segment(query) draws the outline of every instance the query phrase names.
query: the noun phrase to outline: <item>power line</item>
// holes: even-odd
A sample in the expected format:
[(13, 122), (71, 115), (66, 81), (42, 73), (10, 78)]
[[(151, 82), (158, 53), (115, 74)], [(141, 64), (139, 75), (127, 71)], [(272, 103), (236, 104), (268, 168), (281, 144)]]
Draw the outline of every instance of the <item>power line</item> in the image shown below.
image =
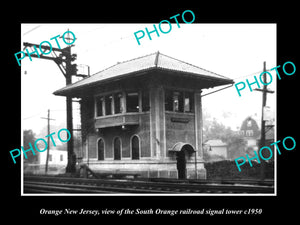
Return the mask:
[(50, 132), (50, 120), (56, 120), (51, 118), (50, 117), (50, 109), (48, 109), (48, 114), (47, 118), (43, 117), (40, 118), (43, 119), (47, 119), (47, 127), (48, 133), (47, 137), (48, 135), (47, 144), (47, 152), (46, 161), (45, 172), (47, 175), (48, 167), (49, 154), (50, 148), (50, 134), (49, 136)]
[[(260, 149), (264, 147), (265, 145), (265, 136), (266, 132), (264, 113), (264, 109), (266, 105), (267, 97), (267, 93), (274, 93), (267, 89), (267, 85), (265, 85), (264, 84), (263, 89), (255, 89), (256, 91), (260, 91), (263, 93), (262, 98), (262, 108), (261, 125), (261, 134), (260, 141), (259, 145)], [(260, 176), (263, 181), (265, 178), (265, 164), (266, 163), (262, 162), (261, 169), (260, 173), (261, 172)], [(264, 73), (263, 76), (263, 82), (265, 83), (267, 82), (266, 73)], [(263, 65), (263, 70), (264, 72), (267, 71), (266, 68), (266, 62), (264, 62)]]
[(39, 25), (35, 27), (24, 33), (23, 36), (24, 36), (33, 31), (40, 27), (42, 25)]
[(40, 114), (42, 113), (40, 111), (39, 113), (28, 117), (22, 119), (22, 120), (26, 120), (31, 118), (36, 117)]
[[(253, 76), (256, 74), (260, 74), (265, 71), (261, 70), (260, 71), (256, 71), (258, 72), (251, 73), (247, 75), (239, 76), (241, 77), (231, 78), (234, 80), (246, 77)], [(266, 69), (266, 71), (264, 72), (271, 71), (270, 69)]]

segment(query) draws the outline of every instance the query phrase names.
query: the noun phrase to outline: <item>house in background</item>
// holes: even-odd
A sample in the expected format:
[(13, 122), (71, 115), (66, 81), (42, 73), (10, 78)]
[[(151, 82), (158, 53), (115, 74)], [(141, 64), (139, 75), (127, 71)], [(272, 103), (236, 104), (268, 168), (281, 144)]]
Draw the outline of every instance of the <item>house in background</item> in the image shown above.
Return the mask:
[[(67, 164), (67, 151), (65, 150), (54, 149), (50, 149), (49, 154), (48, 165), (51, 166), (66, 166)], [(45, 151), (40, 153), (39, 152), (39, 157), (40, 165), (45, 165), (46, 163), (47, 151)]]
[[(67, 164), (67, 150), (61, 150), (56, 148), (52, 148), (49, 152), (48, 165), (48, 169), (47, 174), (56, 174), (63, 173), (65, 172), (65, 168)], [(47, 150), (40, 152), (34, 156), (36, 159), (34, 163), (28, 163), (24, 164), (24, 173), (31, 174), (45, 174), (46, 161), (47, 155)]]
[(208, 161), (217, 161), (224, 160), (228, 159), (227, 144), (222, 141), (223, 140), (217, 139), (212, 139), (214, 140), (209, 140), (204, 144), (206, 153), (208, 156)]
[(203, 89), (234, 83), (231, 79), (157, 52), (148, 55), (123, 62), (117, 64), (54, 92), (55, 95), (66, 96), (80, 98), (81, 110), (81, 127), (84, 150), (83, 155), (83, 163), (87, 163), (91, 169), (97, 172), (124, 173), (139, 173), (142, 177), (189, 178), (206, 178), (206, 171), (204, 167), (202, 140), (202, 112), (201, 93)]
[(257, 122), (250, 116), (243, 121), (239, 132), (244, 138), (246, 142), (246, 152), (248, 148), (249, 149), (258, 151), (258, 145), (257, 140), (258, 139), (260, 135), (260, 131)]

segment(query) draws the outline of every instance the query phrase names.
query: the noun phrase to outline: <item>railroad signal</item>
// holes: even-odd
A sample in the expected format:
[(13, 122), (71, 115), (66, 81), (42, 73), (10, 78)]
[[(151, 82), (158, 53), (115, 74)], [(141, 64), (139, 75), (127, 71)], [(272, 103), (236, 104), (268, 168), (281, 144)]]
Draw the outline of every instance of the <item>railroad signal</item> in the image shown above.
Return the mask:
[[(70, 64), (77, 59), (77, 54), (71, 54), (71, 48), (76, 39), (74, 33), (68, 30), (62, 36), (58, 35), (49, 40), (55, 39), (58, 48), (52, 46), (50, 42), (44, 41), (39, 45), (31, 43), (24, 42), (23, 44), (25, 48), (28, 47), (35, 49), (30, 53), (26, 48), (27, 53), (23, 52), (16, 53), (15, 55), (20, 66), (20, 60), (27, 56), (31, 58), (32, 57), (51, 60), (55, 62), (66, 79), (66, 85), (72, 84), (72, 76), (79, 76), (84, 77), (88, 75), (77, 74), (77, 64)], [(76, 158), (74, 154), (73, 141), (73, 132), (72, 109), (72, 97), (67, 96), (66, 99), (67, 128), (71, 134), (70, 140), (67, 145), (68, 157), (68, 163), (66, 168), (66, 172), (74, 173), (76, 170), (75, 166), (76, 164)], [(67, 47), (61, 49), (57, 39), (58, 37), (62, 38), (64, 43), (68, 45)], [(17, 58), (16, 54), (20, 54), (19, 53), (23, 54), (23, 57)], [(42, 54), (39, 54), (36, 46), (38, 46)], [(52, 56), (44, 56), (49, 54), (52, 53)], [(74, 37), (70, 39), (70, 33)], [(41, 45), (47, 42), (48, 45)]]

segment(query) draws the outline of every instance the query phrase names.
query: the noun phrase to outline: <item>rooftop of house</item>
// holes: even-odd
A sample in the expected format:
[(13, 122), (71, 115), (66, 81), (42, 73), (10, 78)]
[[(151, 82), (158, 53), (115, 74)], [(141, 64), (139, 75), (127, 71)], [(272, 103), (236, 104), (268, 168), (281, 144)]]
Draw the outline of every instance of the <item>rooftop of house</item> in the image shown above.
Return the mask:
[(243, 131), (244, 131), (244, 136), (248, 136), (247, 135), (246, 131), (248, 130), (252, 130), (253, 132), (253, 134), (249, 137), (253, 138), (257, 138), (260, 134), (260, 132), (257, 122), (253, 118), (249, 116), (249, 117), (246, 118), (242, 123), (240, 130)]
[(66, 86), (54, 92), (55, 95), (70, 95), (72, 91), (73, 91), (99, 84), (105, 81), (112, 81), (118, 79), (122, 77), (126, 77), (147, 71), (153, 70), (157, 70), (173, 72), (180, 72), (181, 74), (209, 80), (215, 82), (215, 86), (228, 84), (232, 84), (235, 82), (233, 80), (226, 77), (204, 69), (199, 67), (165, 55), (158, 52), (150, 54), (116, 64), (97, 73), (91, 76), (74, 83)]
[(207, 140), (209, 141), (205, 142), (205, 144), (213, 147), (221, 147), (226, 146), (228, 145), (221, 140), (219, 139), (213, 139), (211, 140)]
[(246, 118), (242, 123), (240, 130), (259, 130), (258, 124), (257, 124), (256, 120), (255, 120), (251, 117), (250, 116)]

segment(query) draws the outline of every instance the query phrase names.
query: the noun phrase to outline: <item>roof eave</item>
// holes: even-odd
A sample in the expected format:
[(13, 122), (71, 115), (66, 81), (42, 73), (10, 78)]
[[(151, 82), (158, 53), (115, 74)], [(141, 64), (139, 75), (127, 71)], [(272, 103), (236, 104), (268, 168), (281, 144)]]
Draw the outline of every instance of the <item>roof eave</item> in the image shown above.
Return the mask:
[(233, 80), (228, 78), (228, 79), (221, 77), (214, 77), (206, 75), (199, 74), (183, 71), (174, 70), (160, 67), (155, 67), (155, 66), (149, 68), (125, 74), (123, 74), (102, 80), (101, 80), (86, 84), (76, 87), (67, 87), (73, 85), (71, 84), (58, 90), (52, 93), (55, 95), (62, 96), (72, 96), (79, 95), (75, 94), (86, 88), (95, 86), (105, 83), (127, 78), (130, 76), (139, 76), (152, 71), (160, 71), (171, 72), (183, 75), (184, 76), (188, 76), (196, 79), (200, 79), (209, 80), (215, 83), (215, 85), (212, 85), (206, 88), (210, 88), (218, 86), (230, 84), (234, 84)]

